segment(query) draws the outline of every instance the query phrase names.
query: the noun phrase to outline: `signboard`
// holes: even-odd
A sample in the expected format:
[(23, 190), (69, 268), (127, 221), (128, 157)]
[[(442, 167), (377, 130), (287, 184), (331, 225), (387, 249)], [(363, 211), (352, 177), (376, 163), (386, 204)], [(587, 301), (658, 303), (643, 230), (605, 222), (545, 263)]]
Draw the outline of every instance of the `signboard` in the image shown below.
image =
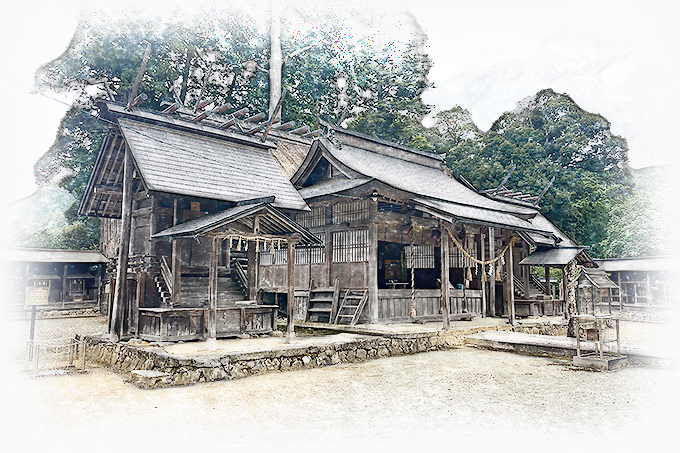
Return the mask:
[(48, 305), (50, 288), (46, 286), (39, 287), (26, 287), (25, 296), (25, 307), (33, 306), (37, 306)]

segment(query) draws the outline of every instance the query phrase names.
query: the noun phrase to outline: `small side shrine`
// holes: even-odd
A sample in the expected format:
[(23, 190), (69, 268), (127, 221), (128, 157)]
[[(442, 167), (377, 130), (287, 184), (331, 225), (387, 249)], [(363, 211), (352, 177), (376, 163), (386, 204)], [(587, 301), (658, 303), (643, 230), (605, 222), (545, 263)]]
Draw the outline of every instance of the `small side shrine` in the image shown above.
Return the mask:
[[(189, 303), (175, 305), (172, 301), (166, 307), (150, 308), (138, 308), (139, 338), (161, 341), (174, 341), (204, 338), (210, 340), (247, 333), (266, 333), (276, 329), (278, 305), (263, 304), (259, 297), (256, 272), (258, 253), (267, 250), (272, 251), (287, 250), (287, 280), (293, 282), (296, 244), (310, 246), (320, 244), (320, 240), (272, 206), (274, 196), (264, 200), (246, 201), (232, 208), (183, 223), (154, 234), (152, 238), (167, 238), (171, 240), (175, 259), (181, 254), (182, 241), (205, 241), (209, 246), (208, 287), (208, 306), (193, 306)], [(232, 250), (236, 253), (245, 251), (247, 255), (247, 269), (256, 270), (247, 276), (237, 260), (232, 262), (246, 286), (246, 298), (240, 301), (230, 296)], [(184, 281), (180, 272), (173, 272), (169, 287), (170, 296), (179, 293), (183, 284), (189, 283), (189, 278)], [(288, 303), (287, 308), (289, 337), (294, 337), (292, 321), (293, 303)], [(294, 285), (288, 285), (288, 300), (294, 300)]]
[[(582, 268), (578, 277), (577, 304), (577, 310), (579, 314), (611, 314), (613, 306), (613, 292), (619, 288), (607, 275), (604, 270), (597, 268)], [(620, 304), (614, 303), (614, 309), (620, 311)]]

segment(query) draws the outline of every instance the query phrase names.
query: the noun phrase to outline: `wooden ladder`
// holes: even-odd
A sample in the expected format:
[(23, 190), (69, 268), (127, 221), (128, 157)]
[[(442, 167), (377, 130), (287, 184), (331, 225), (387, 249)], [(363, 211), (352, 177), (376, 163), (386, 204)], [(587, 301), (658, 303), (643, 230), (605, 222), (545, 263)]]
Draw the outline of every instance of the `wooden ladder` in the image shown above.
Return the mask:
[(334, 324), (348, 324), (353, 327), (357, 322), (366, 303), (368, 298), (368, 288), (359, 288), (357, 289), (347, 289), (334, 319)]
[(324, 322), (331, 323), (331, 322), (337, 311), (338, 300), (339, 296), (339, 280), (336, 279), (335, 286), (314, 288), (310, 288), (309, 297), (309, 302), (306, 320), (314, 322)]

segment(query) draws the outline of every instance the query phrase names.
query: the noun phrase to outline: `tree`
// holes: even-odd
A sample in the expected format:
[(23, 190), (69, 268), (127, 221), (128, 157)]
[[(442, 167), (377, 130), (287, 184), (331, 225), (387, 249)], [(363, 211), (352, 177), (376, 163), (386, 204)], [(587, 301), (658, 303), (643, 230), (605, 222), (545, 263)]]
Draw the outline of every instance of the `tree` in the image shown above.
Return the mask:
[[(204, 86), (202, 98), (213, 102), (205, 108), (228, 105), (234, 110), (246, 107), (252, 112), (267, 110), (274, 100), (271, 91), (281, 92), (270, 83), (276, 77), (277, 57), (273, 55), (278, 38), (262, 34), (253, 20), (242, 12), (235, 10), (223, 15), (201, 13), (170, 23), (153, 20), (100, 22), (95, 18), (83, 20), (69, 48), (62, 56), (39, 69), (36, 80), (46, 89), (75, 92), (77, 103), (63, 119), (54, 144), (34, 167), (36, 178), (41, 183), (55, 181), (72, 192), (76, 199), (72, 212), (80, 199), (95, 160), (103, 131), (109, 126), (97, 118), (96, 100), (113, 96), (119, 101), (128, 101), (147, 42), (151, 44), (151, 53), (138, 92), (148, 95), (143, 107), (158, 109), (178, 101), (190, 108), (197, 104)], [(400, 57), (395, 50), (380, 55), (366, 42), (355, 45), (339, 45), (340, 37), (347, 32), (338, 24), (311, 30), (301, 35), (282, 35), (280, 42), (283, 58), (281, 62), (281, 83), (289, 93), (283, 104), (282, 118), (316, 127), (318, 117), (338, 117), (349, 112), (348, 118), (373, 108), (387, 114), (417, 118), (428, 112), (417, 99), (428, 64), (407, 51), (400, 64), (395, 60)], [(92, 229), (91, 234), (74, 236), (87, 239), (83, 246), (89, 247), (96, 228), (95, 222), (69, 217), (73, 222)]]
[(501, 182), (513, 164), (518, 166), (505, 186), (537, 195), (554, 175), (556, 181), (541, 201), (542, 213), (577, 242), (591, 247), (591, 255), (600, 256), (604, 253), (603, 243), (607, 237), (612, 219), (612, 209), (632, 193), (633, 182), (627, 166), (627, 145), (624, 139), (611, 134), (609, 122), (602, 116), (583, 111), (569, 96), (548, 90), (543, 90), (520, 104), (516, 111), (503, 114), (486, 133), (479, 132), (466, 111), (458, 107), (438, 115), (437, 128), (445, 139), (444, 148), (447, 153), (447, 164), (480, 189), (494, 188)]

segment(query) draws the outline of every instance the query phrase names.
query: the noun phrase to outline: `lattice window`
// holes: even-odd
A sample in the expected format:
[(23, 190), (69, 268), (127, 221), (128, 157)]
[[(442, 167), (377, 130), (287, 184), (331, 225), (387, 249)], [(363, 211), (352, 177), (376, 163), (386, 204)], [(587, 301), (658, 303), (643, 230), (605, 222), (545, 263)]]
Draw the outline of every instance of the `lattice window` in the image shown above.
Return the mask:
[(363, 229), (361, 230), (351, 230), (347, 231), (333, 232), (333, 262), (357, 262), (368, 261), (369, 244), (368, 235), (368, 230)]
[(323, 246), (305, 247), (296, 247), (296, 264), (314, 264), (325, 263), (325, 251), (326, 233), (317, 233), (315, 234), (322, 242)]
[(369, 220), (370, 200), (353, 200), (355, 201), (339, 202), (333, 205), (332, 206), (332, 218), (334, 224), (340, 224), (346, 222)]
[(299, 213), (296, 218), (297, 223), (307, 228), (325, 225), (325, 206), (319, 206), (317, 207), (312, 207), (310, 212)]
[(408, 268), (412, 268), (423, 269), (427, 268), (431, 269), (435, 268), (435, 246), (418, 245), (414, 245), (414, 251), (413, 249), (415, 265), (412, 267), (411, 254), (411, 246), (405, 247), (404, 251)]

